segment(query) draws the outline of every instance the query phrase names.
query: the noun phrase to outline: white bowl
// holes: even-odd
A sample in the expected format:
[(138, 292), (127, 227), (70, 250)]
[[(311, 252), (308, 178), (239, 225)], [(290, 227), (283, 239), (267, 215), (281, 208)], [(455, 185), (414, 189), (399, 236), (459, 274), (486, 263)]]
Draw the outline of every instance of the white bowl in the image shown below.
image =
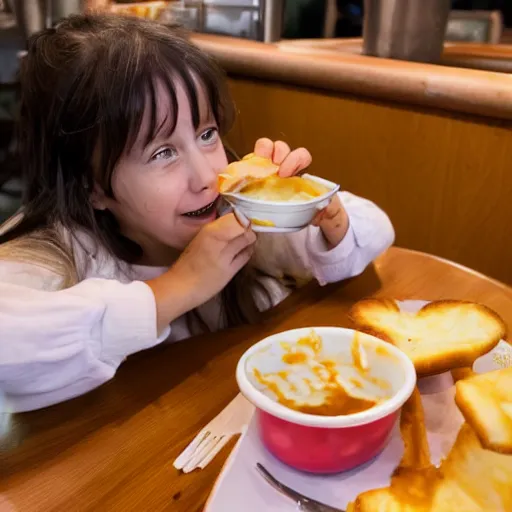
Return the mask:
[[(252, 227), (254, 231), (274, 232), (291, 231), (297, 231), (309, 225), (317, 213), (328, 205), (333, 195), (338, 192), (340, 186), (334, 183), (319, 177), (306, 174), (301, 177), (323, 185), (330, 189), (327, 193), (308, 201), (294, 201), (286, 202), (266, 201), (250, 198), (239, 193), (227, 193), (222, 195), (227, 202), (246, 217), (253, 222)], [(259, 220), (263, 225), (258, 224)]]

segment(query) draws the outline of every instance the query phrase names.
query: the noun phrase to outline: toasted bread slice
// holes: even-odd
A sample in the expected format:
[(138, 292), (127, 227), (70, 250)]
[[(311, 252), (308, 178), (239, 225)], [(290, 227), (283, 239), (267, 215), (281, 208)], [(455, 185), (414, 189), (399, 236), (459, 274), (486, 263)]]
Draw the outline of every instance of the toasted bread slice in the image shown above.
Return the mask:
[(458, 368), (452, 369), (451, 374), (452, 374), (453, 382), (455, 383), (459, 381), (460, 380), (468, 378), (474, 375), (475, 375), (475, 373), (472, 368), (468, 367), (461, 367), (463, 368)]
[(348, 504), (345, 512), (430, 512), (429, 504), (419, 509), (419, 504), (405, 503), (400, 501), (393, 493), (390, 488), (383, 488), (367, 491), (359, 495), (355, 501)]
[[(361, 493), (347, 508), (347, 512), (477, 512), (512, 512), (512, 455), (498, 453), (485, 449), (480, 442), (476, 433), (467, 422), (461, 427), (456, 440), (448, 455), (438, 468), (431, 465), (421, 400), (417, 388), (402, 410), (400, 424), (400, 429), (404, 442), (404, 454), (398, 467), (392, 477), (390, 486)], [(486, 407), (486, 411), (499, 408), (495, 401)], [(465, 381), (461, 380), (457, 386), (479, 377), (470, 377)]]
[(455, 399), (458, 406), (467, 421), (475, 431), (484, 447), (491, 450), (512, 455), (512, 367), (474, 376), (457, 382)]
[(498, 453), (483, 448), (475, 432), (468, 423), (464, 423), (450, 452), (441, 465), (440, 470), (442, 481), (435, 494), (432, 506), (432, 512), (456, 511), (479, 512), (505, 512), (512, 511), (512, 456)]
[(249, 154), (239, 161), (231, 163), (218, 177), (219, 183), (219, 189), (220, 193), (234, 192), (238, 191), (252, 181), (265, 179), (278, 173), (279, 166), (275, 164), (269, 159), (257, 156), (253, 154)]
[(437, 470), (431, 463), (426, 428), (424, 422), (424, 412), (419, 391), (417, 387), (402, 408), (400, 419), (400, 430), (404, 445), (404, 451), (399, 465), (392, 476), (390, 487), (371, 490), (360, 494), (355, 501), (348, 506), (347, 512), (429, 512), (431, 503), (431, 492), (438, 479)]
[(485, 306), (473, 303), (456, 301), (433, 301), (414, 314), (400, 311), (396, 303), (391, 300), (368, 299), (358, 302), (351, 310), (350, 315), (358, 329), (390, 342), (402, 350), (411, 358), (419, 375), (430, 375), (472, 365), (477, 358), (491, 350), (506, 335), (506, 327), (502, 319), (493, 311)]
[(438, 479), (437, 469), (431, 463), (424, 415), (420, 392), (416, 386), (411, 396), (403, 406), (400, 415), (400, 431), (404, 445), (404, 451), (402, 458), (391, 479), (391, 486), (380, 489), (375, 489), (360, 494), (355, 501), (347, 506), (347, 512), (372, 512), (377, 510), (384, 512), (430, 512), (432, 490)]
[(439, 469), (433, 468), (428, 472), (423, 469), (401, 473), (394, 477), (390, 487), (368, 491), (361, 494), (347, 507), (347, 512), (452, 512), (456, 511), (471, 512), (512, 512), (512, 456), (497, 453), (484, 449), (471, 427), (466, 422), (462, 427), (450, 452)]

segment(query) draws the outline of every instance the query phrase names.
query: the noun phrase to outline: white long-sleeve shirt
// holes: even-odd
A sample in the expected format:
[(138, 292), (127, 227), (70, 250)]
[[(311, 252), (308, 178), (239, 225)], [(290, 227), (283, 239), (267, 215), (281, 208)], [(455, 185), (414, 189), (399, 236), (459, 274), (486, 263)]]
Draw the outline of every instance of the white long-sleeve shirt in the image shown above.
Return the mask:
[[(88, 238), (67, 236), (71, 243), (80, 280), (78, 284), (64, 289), (61, 276), (42, 266), (20, 261), (0, 260), (0, 388), (13, 412), (37, 409), (86, 393), (111, 379), (126, 356), (166, 341), (177, 341), (191, 336), (184, 316), (177, 319), (159, 337), (156, 328), (156, 308), (154, 295), (145, 281), (156, 277), (169, 269), (124, 264), (116, 260), (96, 246)], [(271, 297), (274, 305), (289, 295), (289, 291), (278, 278), (287, 275), (302, 279), (315, 278), (322, 284), (339, 281), (360, 274), (368, 264), (394, 242), (394, 230), (386, 214), (371, 202), (343, 191), (340, 196), (349, 217), (350, 227), (345, 237), (336, 248), (329, 250), (319, 229), (312, 226), (293, 234), (260, 234), (252, 263), (269, 276), (262, 280)], [(198, 309), (211, 329), (220, 329), (220, 297), (216, 297)]]

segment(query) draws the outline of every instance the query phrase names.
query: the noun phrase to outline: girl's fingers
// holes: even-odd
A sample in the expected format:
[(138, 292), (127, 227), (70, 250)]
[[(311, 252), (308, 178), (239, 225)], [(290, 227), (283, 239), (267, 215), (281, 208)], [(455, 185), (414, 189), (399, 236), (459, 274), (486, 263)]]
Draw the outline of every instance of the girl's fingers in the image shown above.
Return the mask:
[(287, 156), (291, 153), (291, 149), (285, 142), (281, 141), (277, 141), (274, 143), (273, 158), (273, 162), (279, 165), (283, 163)]
[(330, 220), (336, 217), (340, 212), (341, 208), (341, 205), (338, 200), (337, 202), (334, 198), (322, 212), (324, 221), (325, 220)]
[(256, 141), (254, 151), (255, 155), (266, 158), (272, 159), (274, 151), (274, 142), (267, 138), (261, 138)]
[(236, 208), (233, 208), (233, 212), (236, 218), (241, 225), (244, 229), (248, 229), (251, 224), (251, 222), (241, 211)]
[(287, 157), (283, 161), (280, 166), (279, 171), (279, 175), (282, 177), (289, 177), (294, 175), (307, 168), (311, 164), (312, 160), (311, 154), (304, 148), (299, 148), (289, 153)]
[(324, 218), (324, 211), (326, 210), (321, 210), (316, 214), (311, 223), (314, 226), (319, 226), (322, 221)]
[(312, 160), (311, 154), (305, 148), (301, 148), (291, 151), (289, 145), (282, 141), (278, 141), (274, 142), (267, 138), (262, 138), (256, 141), (254, 152), (257, 156), (271, 159), (276, 164), (280, 165), (279, 174), (282, 177), (290, 177), (306, 169), (311, 164)]
[(254, 246), (248, 246), (237, 254), (233, 260), (232, 264), (234, 267), (235, 273), (243, 267), (249, 262), (251, 258), (254, 253)]
[(229, 259), (231, 262), (236, 258), (238, 254), (242, 252), (246, 249), (253, 246), (256, 241), (256, 234), (250, 229), (245, 231), (243, 235), (241, 235), (235, 239), (226, 244), (224, 251), (223, 251)]
[(326, 207), (321, 210), (317, 213), (312, 221), (312, 225), (318, 226), (321, 222), (331, 220), (335, 218), (339, 214), (342, 207), (338, 197), (334, 196)]

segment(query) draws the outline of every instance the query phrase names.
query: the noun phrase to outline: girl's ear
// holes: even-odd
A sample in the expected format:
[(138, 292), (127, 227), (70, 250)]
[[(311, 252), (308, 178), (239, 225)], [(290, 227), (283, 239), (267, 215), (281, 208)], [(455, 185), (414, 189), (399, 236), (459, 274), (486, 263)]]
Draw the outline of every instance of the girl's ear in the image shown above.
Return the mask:
[(107, 210), (107, 198), (104, 191), (97, 182), (94, 182), (93, 189), (90, 196), (91, 204), (95, 210)]

